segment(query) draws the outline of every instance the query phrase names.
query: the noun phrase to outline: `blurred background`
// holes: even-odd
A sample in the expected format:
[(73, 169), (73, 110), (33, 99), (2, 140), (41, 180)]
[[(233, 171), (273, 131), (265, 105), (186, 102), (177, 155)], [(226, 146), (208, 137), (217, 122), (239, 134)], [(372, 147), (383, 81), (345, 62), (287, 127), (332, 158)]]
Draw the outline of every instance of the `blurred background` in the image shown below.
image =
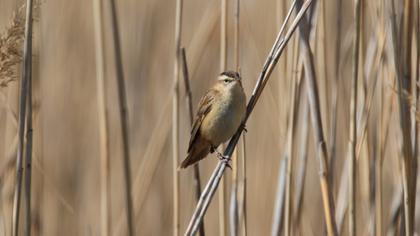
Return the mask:
[[(33, 119), (34, 133), (32, 175), (32, 235), (106, 235), (101, 228), (101, 186), (101, 166), (96, 74), (94, 9), (92, 1), (43, 0), (36, 4), (33, 32)], [(174, 82), (175, 38), (175, 1), (155, 0), (121, 0), (116, 3), (128, 106), (129, 146), (135, 235), (173, 235), (173, 208), (172, 105)], [(281, 168), (282, 160), (291, 156), (291, 235), (321, 235), (326, 233), (319, 179), (319, 163), (307, 100), (307, 92), (296, 31), (290, 41), (247, 123), (246, 144), (246, 231), (248, 235), (269, 235), (272, 231), (279, 179), (285, 176), (285, 167)], [(393, 49), (390, 3), (394, 4), (398, 38), (402, 35), (402, 23), (408, 1), (361, 1), (361, 21), (357, 113), (359, 134), (357, 140), (360, 150), (356, 167), (356, 235), (398, 235), (402, 220), (402, 143), (395, 66), (400, 60)], [(336, 207), (337, 225), (344, 236), (349, 232), (347, 223), (345, 202), (346, 176), (349, 142), (350, 104), (353, 61), (354, 17), (354, 1), (313, 1), (311, 48), (314, 58), (323, 129), (329, 155), (331, 188)], [(183, 0), (181, 47), (185, 48), (190, 78), (194, 112), (200, 98), (215, 81), (221, 70), (221, 31), (222, 1), (201, 1)], [(240, 0), (239, 29), (239, 66), (248, 99), (292, 1), (280, 0)], [(103, 1), (103, 29), (105, 69), (105, 87), (109, 140), (109, 235), (126, 235), (124, 172), (113, 37), (109, 1)], [(0, 235), (10, 235), (15, 177), (20, 69), (19, 63), (14, 71), (17, 78), (0, 86)], [(222, 232), (220, 225), (220, 194), (216, 194), (205, 216), (205, 231), (207, 235), (230, 235), (229, 213), (233, 170), (227, 169), (224, 176), (225, 227)], [(192, 167), (179, 172), (180, 184), (179, 224), (180, 234), (184, 234), (196, 204)], [(190, 135), (190, 120), (181, 70), (179, 76), (179, 163), (185, 157)], [(16, 19), (23, 28), (24, 1), (0, 0), (0, 35), (5, 38)], [(236, 70), (235, 53), (235, 16), (237, 1), (227, 0), (226, 69)], [(411, 54), (412, 88), (417, 88), (418, 70), (418, 25), (419, 3), (411, 0), (412, 43), (407, 49)], [(202, 186), (206, 183), (217, 163), (216, 155), (212, 155), (199, 163)], [(411, 119), (415, 122), (417, 94), (410, 94), (402, 99), (411, 102)], [(296, 97), (297, 109), (293, 120), (289, 119), (292, 110), (293, 80), (297, 82)], [(288, 129), (294, 125), (291, 151), (287, 151)], [(239, 199), (243, 199), (243, 172), (239, 170)], [(417, 213), (414, 223), (417, 232), (420, 221)], [(22, 41), (18, 39), (16, 47), (22, 49)], [(245, 231), (242, 225), (237, 233), (244, 235)], [(402, 50), (403, 45), (399, 44), (395, 52)], [(365, 130), (361, 121), (367, 118)], [(302, 200), (297, 199), (302, 189)], [(239, 149), (239, 159), (244, 155)]]

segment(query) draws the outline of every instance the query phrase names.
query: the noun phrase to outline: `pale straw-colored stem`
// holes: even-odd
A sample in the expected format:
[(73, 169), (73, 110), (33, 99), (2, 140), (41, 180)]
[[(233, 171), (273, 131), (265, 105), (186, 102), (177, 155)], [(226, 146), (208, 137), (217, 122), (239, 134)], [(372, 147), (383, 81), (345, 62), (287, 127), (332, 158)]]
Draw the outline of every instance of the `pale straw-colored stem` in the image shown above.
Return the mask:
[[(226, 71), (227, 57), (227, 0), (220, 0), (221, 6), (220, 11), (221, 9), (220, 30), (220, 72)], [(226, 210), (225, 204), (226, 190), (226, 179), (223, 177), (221, 181), (221, 186), (219, 189), (219, 210), (218, 214), (219, 224), (219, 236), (224, 236), (226, 228), (225, 224), (226, 220), (226, 214), (225, 210)]]
[(179, 236), (180, 220), (180, 202), (179, 195), (180, 197), (178, 163), (179, 159), (179, 83), (180, 57), (181, 44), (182, 22), (182, 14), (183, 0), (176, 0), (175, 18), (175, 49), (174, 68), (173, 87), (172, 110), (172, 150), (173, 164), (172, 168), (173, 178), (173, 236)]
[(350, 115), (350, 122), (349, 153), (350, 162), (349, 167), (349, 219), (349, 235), (354, 236), (356, 233), (356, 209), (355, 202), (356, 193), (355, 195), (356, 187), (356, 168), (355, 170), (356, 162), (357, 126), (357, 109), (358, 71), (359, 57), (360, 35), (360, 15), (361, 9), (360, 5), (360, 0), (355, 0), (354, 12), (355, 18), (354, 28), (355, 34), (354, 34), (353, 57), (353, 73), (351, 87)]
[[(190, 83), (188, 66), (186, 56), (185, 48), (181, 48), (181, 59), (183, 76), (186, 94), (186, 97), (189, 117), (190, 125), (192, 126), (194, 121), (193, 110), (192, 99), (192, 95)], [(193, 174), (195, 190), (195, 194), (197, 203), (199, 199), (201, 194), (201, 183), (200, 174), (199, 163), (196, 163), (193, 167), (194, 174), (193, 172)], [(200, 226), (200, 235), (203, 236), (205, 235), (204, 226), (204, 221)]]
[[(23, 60), (22, 77), (20, 87), (19, 116), (18, 121), (18, 141), (19, 139), (16, 161), (16, 179), (14, 193), (12, 219), (12, 236), (19, 236), (19, 225), (20, 199), (22, 186), (23, 172), (24, 171), (23, 164), (25, 133), (25, 122), (29, 122), (30, 126), (26, 132), (27, 137), (26, 160), (30, 170), (32, 147), (32, 118), (27, 118), (26, 116), (32, 116), (32, 112), (31, 103), (27, 113), (27, 106), (29, 102), (32, 103), (32, 99), (28, 99), (32, 96), (31, 88), (32, 89), (31, 83), (32, 77), (32, 26), (33, 4), (32, 0), (27, 0), (26, 7), (25, 35), (23, 53)], [(31, 171), (24, 174), (28, 175), (26, 181), (26, 190), (25, 195), (26, 199), (25, 220), (25, 235), (30, 235), (31, 217), (30, 200), (31, 196), (30, 191), (30, 183)]]
[(118, 21), (116, 5), (114, 0), (110, 0), (111, 15), (111, 19), (112, 25), (111, 25), (113, 40), (113, 45), (115, 60), (117, 86), (118, 90), (118, 98), (120, 117), (120, 127), (122, 136), (123, 154), (122, 156), (123, 160), (123, 168), (125, 191), (125, 200), (126, 214), (128, 230), (128, 235), (132, 236), (136, 235), (135, 230), (133, 210), (132, 191), (131, 176), (130, 153), (129, 127), (128, 112), (127, 101), (127, 97), (125, 85), (125, 80), (123, 68), (122, 56), (120, 38)]
[(105, 73), (104, 39), (103, 30), (103, 4), (102, 0), (94, 0), (93, 3), (94, 29), (95, 39), (95, 51), (96, 73), (97, 96), (98, 116), (99, 145), (100, 157), (100, 188), (101, 234), (105, 236), (109, 235), (111, 222), (110, 209), (111, 204), (110, 199), (110, 186), (109, 146), (108, 125), (108, 121), (106, 101), (106, 84), (104, 75)]

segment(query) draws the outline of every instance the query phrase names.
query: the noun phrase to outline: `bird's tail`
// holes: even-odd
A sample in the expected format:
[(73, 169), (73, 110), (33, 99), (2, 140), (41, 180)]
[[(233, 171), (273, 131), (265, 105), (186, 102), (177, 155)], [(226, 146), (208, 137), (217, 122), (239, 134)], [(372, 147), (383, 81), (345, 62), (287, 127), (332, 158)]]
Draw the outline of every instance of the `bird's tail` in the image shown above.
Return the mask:
[(191, 150), (190, 151), (187, 156), (181, 164), (178, 169), (182, 169), (187, 167), (201, 160), (207, 156), (210, 151), (210, 148), (206, 146), (202, 146), (200, 147), (196, 147)]

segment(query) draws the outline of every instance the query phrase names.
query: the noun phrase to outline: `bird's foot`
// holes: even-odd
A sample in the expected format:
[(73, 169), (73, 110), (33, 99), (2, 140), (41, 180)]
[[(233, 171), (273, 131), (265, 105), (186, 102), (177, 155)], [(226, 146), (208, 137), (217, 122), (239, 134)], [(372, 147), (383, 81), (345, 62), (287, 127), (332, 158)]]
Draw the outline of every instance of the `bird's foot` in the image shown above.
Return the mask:
[(245, 124), (243, 123), (242, 122), (240, 126), (242, 130), (246, 133), (248, 132), (248, 131)]
[(218, 159), (223, 162), (224, 162), (226, 166), (232, 170), (232, 168), (230, 164), (230, 160), (229, 156), (226, 156), (221, 153), (216, 149), (215, 151), (217, 154)]

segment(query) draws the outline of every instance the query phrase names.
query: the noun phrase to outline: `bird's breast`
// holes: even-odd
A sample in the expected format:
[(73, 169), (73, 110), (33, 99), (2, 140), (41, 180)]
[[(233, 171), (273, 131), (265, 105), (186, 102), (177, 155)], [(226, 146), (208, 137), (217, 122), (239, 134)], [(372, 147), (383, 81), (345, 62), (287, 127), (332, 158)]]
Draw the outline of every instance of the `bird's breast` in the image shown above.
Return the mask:
[(246, 111), (246, 99), (242, 89), (238, 91), (233, 91), (220, 97), (213, 105), (211, 110), (204, 120), (201, 126), (201, 132), (204, 137), (208, 140), (215, 146), (217, 146), (226, 141), (233, 135), (241, 123)]

